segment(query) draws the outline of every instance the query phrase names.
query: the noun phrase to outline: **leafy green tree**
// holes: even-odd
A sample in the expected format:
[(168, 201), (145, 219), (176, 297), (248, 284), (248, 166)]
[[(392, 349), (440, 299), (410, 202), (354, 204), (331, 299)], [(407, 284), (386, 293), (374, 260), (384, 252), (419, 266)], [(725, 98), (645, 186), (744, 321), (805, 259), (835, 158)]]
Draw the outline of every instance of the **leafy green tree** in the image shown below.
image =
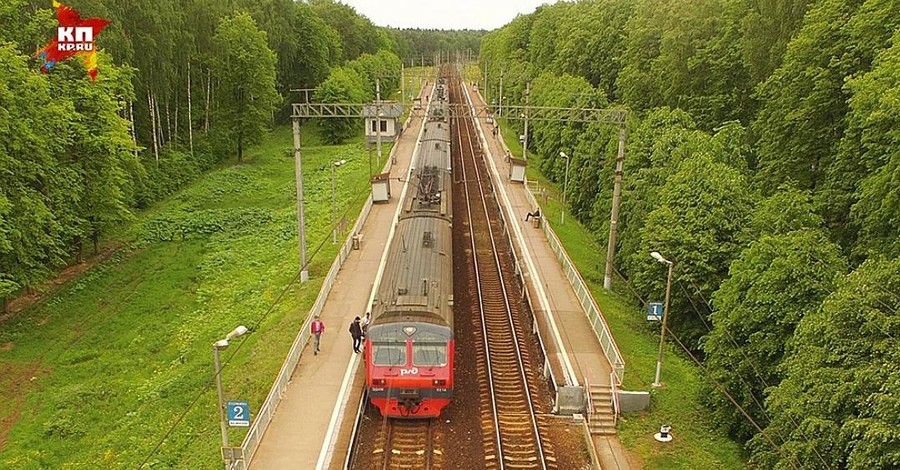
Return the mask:
[(807, 191), (801, 191), (788, 186), (782, 187), (780, 191), (762, 201), (756, 210), (750, 222), (750, 230), (757, 237), (765, 235), (780, 235), (803, 229), (819, 229), (823, 227), (823, 219), (814, 212), (815, 208), (811, 194)]
[(824, 467), (854, 469), (892, 469), (900, 466), (900, 436), (895, 425), (900, 421), (898, 398), (900, 388), (900, 349), (896, 335), (900, 328), (900, 317), (896, 314), (897, 294), (900, 290), (900, 257), (892, 260), (870, 260), (837, 282), (837, 290), (827, 297), (818, 309), (808, 313), (802, 318), (790, 343), (782, 371), (785, 377), (767, 399), (767, 407), (772, 420), (766, 430), (769, 435), (783, 436), (786, 441), (773, 450), (760, 435), (751, 440), (752, 463), (763, 468), (785, 469), (790, 468), (811, 469)]
[(556, 55), (553, 67), (553, 71), (584, 77), (593, 85), (603, 90), (610, 99), (619, 97), (615, 84), (623, 65), (627, 31), (625, 26), (634, 9), (634, 2), (626, 0), (600, 0), (588, 2), (579, 2), (572, 4), (570, 14), (562, 20), (567, 27), (558, 28), (560, 36), (556, 44)]
[[(748, 247), (730, 264), (729, 277), (713, 295), (714, 312), (710, 316), (712, 329), (703, 342), (707, 369), (713, 379), (724, 387), (759, 424), (764, 425), (769, 421), (763, 405), (766, 389), (780, 383), (782, 376), (778, 367), (785, 357), (786, 347), (801, 319), (819, 306), (823, 299), (834, 289), (837, 276), (846, 272), (847, 264), (839, 252), (839, 247), (829, 241), (819, 229), (803, 229), (790, 232), (763, 236)], [(728, 398), (707, 381), (702, 393), (711, 409), (716, 422), (732, 436), (742, 441), (752, 438), (757, 432)], [(778, 209), (769, 203), (761, 206), (760, 211)]]
[(241, 1), (262, 30), (266, 31), (269, 48), (278, 56), (277, 67), (278, 90), (286, 95), (290, 88), (313, 86), (327, 76), (330, 62), (338, 60), (340, 56), (340, 39), (337, 32), (316, 15), (308, 4), (289, 0)]
[(753, 82), (758, 83), (764, 81), (781, 63), (784, 53), (791, 38), (800, 27), (807, 8), (808, 0), (747, 0), (748, 11), (741, 21), (741, 42), (744, 59)]
[(665, 184), (666, 178), (675, 171), (679, 163), (674, 154), (696, 131), (696, 125), (691, 116), (682, 110), (665, 108), (660, 108), (649, 111), (629, 135), (627, 154), (624, 164), (624, 173), (629, 176), (624, 178), (621, 208), (619, 223), (619, 249), (617, 255), (617, 265), (628, 277), (643, 266), (646, 260), (641, 257), (633, 256), (640, 250), (641, 234), (647, 217), (651, 211), (659, 205), (660, 190)]
[(391, 49), (392, 43), (386, 32), (378, 28), (368, 19), (358, 14), (353, 7), (331, 0), (313, 0), (309, 2), (315, 13), (339, 34), (342, 43), (343, 60), (352, 60), (365, 53), (376, 53), (382, 49)]
[[(744, 176), (736, 170), (718, 162), (709, 153), (698, 153), (682, 160), (677, 169), (659, 190), (658, 204), (649, 214), (642, 229), (639, 248), (632, 256), (635, 269), (631, 280), (638, 289), (654, 298), (662, 298), (666, 285), (665, 267), (650, 257), (651, 251), (658, 251), (675, 263), (674, 285), (669, 316), (669, 327), (691, 348), (699, 348), (699, 338), (708, 331), (703, 325), (710, 312), (706, 302), (726, 277), (729, 265), (738, 254), (745, 241), (744, 229), (753, 209), (755, 199)], [(684, 286), (685, 294), (678, 286)]]
[(0, 25), (4, 25), (0, 30), (0, 42), (6, 41), (16, 43), (20, 51), (27, 54), (32, 53), (44, 45), (48, 40), (47, 32), (57, 24), (47, 1), (47, 7), (41, 8), (36, 6), (28, 0), (7, 0), (0, 4)]
[(482, 30), (443, 30), (411, 28), (391, 29), (387, 31), (397, 46), (394, 52), (400, 57), (404, 59), (407, 65), (420, 65), (423, 58), (431, 63), (431, 58), (441, 51), (479, 51), (481, 39), (487, 32)]
[(848, 79), (847, 86), (853, 93), (848, 116), (848, 130), (843, 140), (832, 180), (838, 181), (838, 174), (843, 175), (843, 186), (829, 185), (828, 198), (839, 198), (852, 204), (851, 219), (860, 232), (854, 251), (858, 258), (879, 253), (894, 257), (900, 255), (900, 188), (900, 122), (896, 98), (900, 92), (900, 33), (895, 33), (892, 46), (879, 54), (871, 72), (860, 77)]
[[(366, 84), (363, 78), (353, 69), (346, 67), (333, 68), (326, 80), (316, 89), (316, 98), (322, 102), (329, 103), (358, 103), (366, 101), (367, 97)], [(356, 118), (332, 118), (322, 120), (321, 125), (328, 143), (340, 143), (361, 129), (360, 120)]]
[(140, 175), (140, 168), (134, 153), (135, 148), (128, 130), (128, 122), (120, 116), (131, 91), (131, 77), (128, 69), (114, 66), (105, 54), (99, 54), (103, 72), (93, 84), (86, 77), (82, 66), (66, 64), (58, 73), (67, 79), (54, 82), (54, 95), (69, 97), (73, 104), (70, 116), (70, 139), (64, 152), (67, 174), (62, 177), (76, 177), (78, 184), (72, 195), (78, 195), (75, 205), (78, 223), (75, 244), (80, 257), (82, 240), (91, 239), (96, 254), (100, 237), (131, 217), (131, 208), (134, 202), (134, 180)]
[(246, 13), (240, 13), (232, 17), (225, 18), (220, 22), (215, 38), (215, 43), (219, 45), (217, 52), (216, 73), (219, 83), (218, 117), (219, 127), (226, 140), (235, 145), (238, 161), (242, 161), (244, 147), (257, 142), (263, 137), (271, 121), (273, 109), (281, 101), (275, 87), (276, 83), (275, 74), (276, 57), (267, 45), (265, 32), (258, 29), (253, 19)]
[[(5, 71), (0, 78), (0, 193), (0, 277), (4, 283), (5, 296), (18, 286), (32, 287), (46, 275), (49, 269), (62, 263), (65, 258), (66, 241), (62, 235), (68, 227), (62, 227), (54, 214), (54, 203), (48, 198), (55, 175), (59, 171), (57, 158), (68, 138), (71, 103), (64, 100), (53, 100), (47, 78), (34, 73), (25, 57), (10, 44), (0, 44), (0, 70)], [(78, 198), (78, 187), (73, 188), (69, 201)]]
[(377, 84), (376, 80), (380, 81), (382, 100), (387, 99), (400, 88), (401, 63), (399, 58), (391, 52), (386, 50), (382, 50), (375, 54), (364, 54), (346, 64), (345, 67), (354, 70), (365, 82), (367, 100), (375, 100)]
[(628, 22), (624, 67), (618, 77), (617, 86), (626, 104), (641, 110), (662, 106), (680, 107), (690, 112), (702, 128), (713, 129), (725, 121), (745, 119), (749, 106), (749, 76), (743, 66), (740, 48), (739, 19), (745, 11), (738, 0), (705, 0), (697, 2), (680, 2), (664, 0), (645, 0), (638, 3), (635, 13)]
[[(849, 213), (857, 183), (867, 172), (864, 165), (867, 161), (858, 159), (860, 145), (846, 141), (849, 97), (853, 87), (847, 85), (848, 77), (865, 74), (870, 68), (879, 50), (889, 46), (892, 33), (900, 22), (894, 3), (877, 0), (847, 2), (836, 0), (825, 0), (812, 5), (805, 17), (801, 29), (789, 44), (782, 64), (758, 89), (758, 97), (764, 103), (753, 124), (753, 130), (758, 139), (759, 172), (757, 179), (764, 190), (770, 192), (783, 183), (794, 181), (799, 189), (813, 190), (819, 210), (836, 240), (846, 247), (852, 245), (855, 234), (850, 224)], [(859, 135), (859, 120), (855, 127), (851, 124), (849, 136)]]

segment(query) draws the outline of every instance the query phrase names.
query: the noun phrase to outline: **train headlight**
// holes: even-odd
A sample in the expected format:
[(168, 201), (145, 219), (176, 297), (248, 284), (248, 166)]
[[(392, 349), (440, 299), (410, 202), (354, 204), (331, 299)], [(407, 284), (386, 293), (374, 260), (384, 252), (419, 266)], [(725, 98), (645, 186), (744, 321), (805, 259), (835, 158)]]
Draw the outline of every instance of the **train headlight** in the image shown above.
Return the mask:
[(375, 386), (382, 386), (386, 385), (386, 379), (382, 379), (372, 379), (372, 385)]
[(446, 380), (444, 379), (434, 379), (433, 381), (433, 385), (436, 386), (441, 386), (441, 387), (446, 385)]

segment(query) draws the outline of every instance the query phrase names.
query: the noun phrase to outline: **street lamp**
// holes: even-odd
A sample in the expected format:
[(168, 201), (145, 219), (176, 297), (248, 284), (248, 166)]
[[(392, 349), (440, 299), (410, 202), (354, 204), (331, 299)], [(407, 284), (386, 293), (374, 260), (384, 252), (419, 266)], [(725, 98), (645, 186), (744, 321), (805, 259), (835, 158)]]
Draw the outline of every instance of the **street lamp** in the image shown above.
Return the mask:
[[(223, 387), (221, 374), (222, 370), (220, 360), (219, 351), (227, 348), (230, 341), (247, 333), (248, 329), (244, 326), (240, 325), (230, 332), (225, 339), (217, 341), (213, 344), (215, 369), (216, 373), (216, 381), (218, 396), (218, 405), (223, 449), (230, 448), (229, 444), (225, 414), (225, 407)], [(231, 463), (231, 457), (223, 451), (223, 456), (225, 468), (229, 470)]]
[(667, 317), (669, 309), (670, 296), (672, 276), (674, 263), (666, 259), (658, 252), (654, 251), (650, 256), (660, 263), (668, 266), (668, 270), (666, 291), (665, 295), (664, 308), (660, 338), (655, 379), (652, 385), (653, 389), (662, 387), (660, 380), (661, 369)]
[(333, 215), (333, 243), (336, 244), (337, 242), (337, 219), (336, 196), (336, 169), (342, 166), (348, 162), (342, 159), (342, 160), (334, 162), (332, 168), (332, 209)]
[(565, 175), (564, 185), (563, 202), (563, 207), (561, 213), (561, 225), (565, 224), (564, 223), (564, 218), (567, 206), (567, 185), (568, 181), (569, 167), (570, 157), (564, 152), (560, 151), (559, 154), (560, 157), (565, 158), (566, 162)]

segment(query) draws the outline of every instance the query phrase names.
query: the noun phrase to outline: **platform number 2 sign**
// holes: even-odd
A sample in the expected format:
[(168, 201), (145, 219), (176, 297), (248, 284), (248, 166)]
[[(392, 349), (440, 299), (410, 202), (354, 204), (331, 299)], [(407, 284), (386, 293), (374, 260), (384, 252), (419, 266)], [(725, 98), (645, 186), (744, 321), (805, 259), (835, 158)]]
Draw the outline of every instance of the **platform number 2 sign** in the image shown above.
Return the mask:
[(250, 412), (249, 403), (245, 401), (228, 401), (226, 405), (227, 409), (228, 425), (234, 427), (250, 427)]

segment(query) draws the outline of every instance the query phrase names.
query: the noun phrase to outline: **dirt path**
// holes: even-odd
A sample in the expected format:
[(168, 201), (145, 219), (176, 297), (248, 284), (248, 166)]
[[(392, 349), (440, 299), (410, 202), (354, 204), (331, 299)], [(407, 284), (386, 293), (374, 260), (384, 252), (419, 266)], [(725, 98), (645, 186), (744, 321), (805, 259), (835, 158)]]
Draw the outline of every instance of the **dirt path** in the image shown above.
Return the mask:
[(0, 313), (0, 326), (26, 308), (34, 304), (45, 300), (67, 283), (83, 274), (98, 264), (107, 260), (122, 248), (120, 243), (112, 243), (100, 249), (99, 253), (88, 258), (81, 262), (66, 267), (53, 278), (33, 289), (31, 293), (24, 293), (10, 300), (8, 306), (8, 313)]
[(9, 433), (21, 416), (21, 407), (30, 391), (36, 388), (37, 379), (48, 373), (40, 363), (20, 364), (0, 363), (0, 404), (0, 442), (0, 450), (4, 448)]

